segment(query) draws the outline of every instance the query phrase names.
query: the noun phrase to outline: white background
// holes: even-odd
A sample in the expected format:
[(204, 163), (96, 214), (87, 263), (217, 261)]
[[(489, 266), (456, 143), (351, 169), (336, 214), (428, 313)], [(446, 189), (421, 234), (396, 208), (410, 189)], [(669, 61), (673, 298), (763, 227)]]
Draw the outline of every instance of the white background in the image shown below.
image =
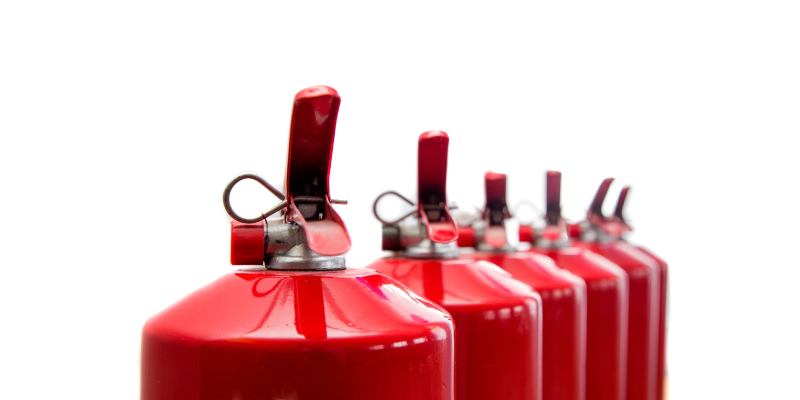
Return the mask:
[[(372, 199), (390, 188), (414, 197), (417, 135), (429, 129), (450, 133), (449, 198), (461, 205), (482, 205), (482, 174), (488, 169), (508, 173), (512, 204), (527, 198), (542, 206), (545, 169), (562, 170), (565, 217), (580, 220), (602, 178), (616, 176), (611, 197), (625, 184), (633, 184), (627, 216), (637, 230), (630, 239), (656, 250), (671, 266), (669, 363), (672, 399), (798, 399), (798, 241), (797, 137), (800, 132), (800, 7), (796, 1), (681, 0), (664, 2), (617, 1), (349, 3), (158, 1), (124, 2), (5, 1), (0, 10), (0, 398), (137, 399), (140, 329), (147, 317), (234, 268), (228, 264), (229, 226), (219, 198), (226, 181), (243, 171), (256, 171), (279, 186), (282, 182), (292, 98), (303, 87), (321, 84), (334, 86), (342, 97), (331, 175), (332, 196), (350, 199), (348, 206), (337, 206), (354, 239), (348, 265), (362, 266), (380, 255), (379, 225), (371, 216)], [(258, 201), (236, 203), (251, 216), (274, 201), (261, 191), (251, 191)]]

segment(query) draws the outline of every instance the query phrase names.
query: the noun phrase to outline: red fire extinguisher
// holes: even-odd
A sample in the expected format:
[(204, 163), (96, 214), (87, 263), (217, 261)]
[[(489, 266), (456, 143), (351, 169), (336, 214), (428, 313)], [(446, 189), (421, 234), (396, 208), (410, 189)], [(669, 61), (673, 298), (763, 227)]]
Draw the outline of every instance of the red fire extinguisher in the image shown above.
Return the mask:
[(575, 237), (577, 245), (601, 255), (618, 265), (627, 272), (629, 278), (630, 296), (628, 316), (628, 347), (627, 400), (654, 400), (658, 398), (657, 391), (659, 324), (661, 289), (661, 273), (659, 263), (654, 259), (630, 244), (619, 239), (623, 231), (627, 226), (617, 219), (603, 217), (602, 205), (613, 179), (609, 178), (602, 182), (589, 209), (586, 220), (572, 227), (571, 235)]
[[(142, 349), (141, 398), (149, 400), (220, 399), (409, 399), (454, 400), (454, 326), (448, 312), (388, 277), (366, 269), (346, 269), (343, 254), (351, 247), (348, 231), (331, 204), (342, 203), (330, 198), (328, 178), (340, 97), (334, 89), (318, 85), (297, 93), (292, 116), (284, 194), (256, 175), (240, 175), (229, 184), (222, 197), (226, 210), (236, 222), (232, 222), (231, 264), (252, 266), (227, 274), (152, 317), (143, 328)], [(243, 179), (255, 179), (283, 201), (259, 217), (251, 219), (240, 217), (231, 208), (228, 199), (232, 186)], [(283, 218), (266, 221), (267, 216), (281, 211)]]
[[(541, 297), (528, 286), (514, 279), (507, 273), (493, 264), (470, 257), (461, 257), (456, 242), (458, 229), (450, 213), (446, 195), (447, 154), (449, 139), (445, 132), (434, 131), (423, 133), (418, 139), (418, 197), (415, 210), (399, 220), (385, 221), (378, 216), (377, 204), (386, 194), (394, 194), (410, 204), (414, 203), (395, 192), (385, 192), (375, 201), (375, 215), (383, 224), (383, 249), (397, 252), (392, 256), (381, 259), (368, 266), (397, 280), (449, 311), (456, 325), (456, 372), (457, 397), (462, 400), (509, 399), (541, 399)], [(402, 221), (412, 215), (417, 218)]]
[[(662, 258), (642, 246), (634, 245), (634, 247), (642, 252), (656, 262), (659, 268), (660, 285), (659, 292), (659, 311), (658, 346), (657, 379), (656, 383), (657, 393), (657, 400), (663, 400), (665, 395), (665, 382), (667, 378), (666, 353), (667, 334), (666, 333), (666, 321), (668, 297), (668, 265)], [(621, 190), (614, 213), (613, 220), (623, 228), (619, 230), (620, 234), (616, 236), (616, 240), (621, 241), (625, 241), (624, 234), (632, 229), (625, 219), (624, 214), (624, 208), (630, 187), (625, 187)]]
[(566, 270), (558, 268), (552, 259), (544, 255), (519, 251), (508, 243), (505, 222), (511, 217), (506, 200), (506, 175), (488, 172), (485, 176), (486, 203), (482, 219), (467, 227), (459, 227), (458, 246), (476, 248), (473, 257), (494, 263), (512, 275), (516, 279), (533, 287), (542, 297), (543, 396), (543, 400), (581, 400), (585, 398), (586, 322), (586, 286), (584, 281)]
[(575, 246), (567, 237), (566, 224), (561, 216), (560, 192), (561, 182), (561, 173), (553, 171), (547, 172), (545, 226), (540, 232), (535, 232), (532, 226), (521, 225), (519, 229), (519, 238), (521, 243), (527, 242), (532, 244), (531, 252), (546, 255), (555, 261), (556, 265), (583, 279), (587, 286), (586, 400), (625, 400), (627, 332), (628, 287), (626, 274), (621, 268), (605, 258), (594, 253)]

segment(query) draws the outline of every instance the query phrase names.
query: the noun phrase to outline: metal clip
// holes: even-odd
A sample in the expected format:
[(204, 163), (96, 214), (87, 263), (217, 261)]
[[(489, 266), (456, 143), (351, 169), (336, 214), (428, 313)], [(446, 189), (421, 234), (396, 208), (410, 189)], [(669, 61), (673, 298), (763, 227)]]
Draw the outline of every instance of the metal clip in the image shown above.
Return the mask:
[[(228, 183), (223, 192), (223, 205), (228, 215), (233, 219), (239, 222), (252, 224), (264, 220), (287, 206), (286, 196), (280, 191), (258, 175), (247, 173), (238, 176)], [(245, 218), (238, 215), (233, 209), (230, 203), (230, 194), (234, 186), (239, 182), (246, 179), (252, 179), (260, 184), (281, 200), (282, 201), (258, 217), (252, 218)]]
[[(530, 225), (539, 220), (537, 219), (545, 214), (532, 200), (524, 199), (517, 202), (515, 207), (513, 208), (514, 214), (521, 225)], [(527, 214), (526, 212), (520, 212), (526, 208), (530, 208), (533, 212), (535, 217), (531, 220), (526, 219), (524, 220), (519, 216)]]
[[(376, 219), (384, 225), (396, 225), (406, 218), (412, 216), (417, 212), (416, 205), (410, 200), (396, 191), (387, 191), (380, 194), (375, 200), (373, 204), (373, 213)], [(396, 196), (404, 201), (408, 204), (415, 207), (415, 209), (402, 216), (395, 220), (387, 221), (380, 217), (377, 210), (379, 201), (385, 196), (392, 195)]]
[[(390, 226), (399, 224), (404, 219), (414, 215), (418, 212), (418, 208), (414, 202), (399, 193), (395, 191), (387, 191), (380, 194), (375, 200), (373, 204), (373, 213), (376, 219), (384, 225)], [(380, 217), (377, 210), (379, 201), (387, 195), (393, 195), (398, 197), (408, 204), (414, 207), (415, 209), (396, 219), (391, 221), (387, 221)], [(423, 205), (424, 210), (443, 210), (444, 206), (428, 205)], [(448, 206), (449, 211), (458, 209), (457, 205), (453, 204)]]

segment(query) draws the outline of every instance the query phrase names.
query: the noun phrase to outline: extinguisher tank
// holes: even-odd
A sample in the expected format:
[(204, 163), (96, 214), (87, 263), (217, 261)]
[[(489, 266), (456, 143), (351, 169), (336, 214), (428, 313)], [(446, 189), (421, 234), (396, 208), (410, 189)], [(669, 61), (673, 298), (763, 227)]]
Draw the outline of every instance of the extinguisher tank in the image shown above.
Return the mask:
[(422, 134), (419, 138), (418, 181), (418, 197), (415, 210), (399, 220), (387, 221), (378, 216), (377, 204), (384, 195), (393, 194), (413, 205), (411, 201), (394, 192), (386, 192), (375, 200), (376, 217), (383, 223), (384, 250), (394, 250), (394, 255), (379, 260), (368, 266), (395, 279), (449, 311), (455, 321), (457, 337), (456, 344), (456, 395), (461, 400), (509, 399), (533, 400), (541, 398), (541, 297), (528, 286), (514, 279), (506, 272), (491, 263), (471, 257), (461, 256), (456, 244), (458, 229), (449, 211), (446, 195), (447, 154), (449, 139), (444, 132), (433, 131)]
[[(330, 199), (328, 180), (335, 125), (340, 99), (333, 88), (314, 87), (302, 91), (295, 98), (289, 142), (289, 151), (284, 194), (256, 175), (240, 175), (225, 189), (223, 202), (232, 219), (231, 263), (252, 265), (228, 274), (193, 293), (149, 319), (142, 332), (141, 398), (150, 400), (227, 399), (409, 399), (454, 400), (454, 325), (448, 312), (390, 278), (367, 269), (347, 269), (342, 254), (350, 248), (349, 232), (331, 204), (344, 202)], [(276, 195), (281, 202), (258, 218), (242, 218), (233, 211), (228, 198), (234, 184), (243, 179), (255, 179)], [(282, 212), (282, 218), (265, 222), (272, 213)]]
[(550, 171), (547, 175), (545, 224), (543, 228), (535, 230), (530, 226), (520, 225), (520, 240), (526, 239), (533, 245), (528, 252), (548, 257), (554, 261), (555, 265), (582, 279), (586, 286), (586, 388), (585, 395), (587, 400), (625, 400), (627, 329), (627, 308), (628, 304), (627, 279), (625, 272), (619, 267), (603, 257), (572, 245), (566, 233), (566, 225), (561, 216), (560, 194), (561, 176), (560, 172)]
[(587, 219), (579, 224), (579, 229), (574, 230), (576, 245), (601, 255), (621, 267), (628, 274), (630, 297), (628, 313), (628, 345), (627, 356), (628, 364), (626, 394), (628, 400), (656, 400), (658, 396), (659, 319), (661, 296), (661, 269), (658, 262), (634, 246), (620, 239), (623, 232), (630, 228), (619, 219), (605, 217), (602, 212), (602, 205), (613, 179), (609, 178), (602, 182), (587, 213)]

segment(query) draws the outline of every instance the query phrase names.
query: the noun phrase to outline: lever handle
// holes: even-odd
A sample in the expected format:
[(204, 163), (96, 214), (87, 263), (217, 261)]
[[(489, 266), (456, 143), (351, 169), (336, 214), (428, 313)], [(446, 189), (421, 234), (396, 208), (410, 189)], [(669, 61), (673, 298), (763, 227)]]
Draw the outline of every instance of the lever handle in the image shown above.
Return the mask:
[(447, 161), (449, 142), (449, 137), (444, 131), (430, 131), (419, 135), (418, 146), (418, 211), (421, 221), (427, 226), (428, 236), (433, 242), (442, 243), (448, 243), (456, 240), (458, 233), (457, 225), (450, 214), (446, 196)]
[(493, 172), (487, 172), (484, 177), (485, 184), (486, 206), (487, 211), (495, 211), (502, 212), (504, 218), (510, 218), (506, 199), (507, 187), (507, 175)]
[(507, 182), (507, 175), (498, 173), (487, 172), (484, 177), (485, 184), (486, 206), (484, 213), (484, 217), (486, 224), (484, 231), (484, 242), (493, 248), (501, 248), (507, 244), (507, 239), (504, 221), (511, 217), (508, 209), (506, 200)]
[(545, 217), (548, 225), (557, 225), (561, 217), (561, 205), (560, 201), (561, 187), (561, 172), (557, 171), (548, 171), (546, 175), (546, 206)]
[(602, 206), (605, 198), (608, 192), (610, 186), (614, 179), (612, 178), (606, 178), (601, 184), (599, 188), (591, 205), (589, 213), (593, 215), (601, 218), (603, 217)]
[(299, 223), (305, 230), (308, 246), (313, 252), (325, 256), (339, 255), (348, 251), (351, 245), (349, 234), (341, 218), (332, 207), (329, 190), (329, 176), (338, 112), (341, 99), (335, 89), (325, 86), (316, 86), (299, 91), (295, 97), (291, 123), (285, 185), (288, 199), (288, 208), (285, 221)]
[(624, 207), (630, 187), (626, 186), (621, 190), (616, 206), (614, 213), (615, 217), (619, 219), (620, 221), (625, 222), (624, 213)]

